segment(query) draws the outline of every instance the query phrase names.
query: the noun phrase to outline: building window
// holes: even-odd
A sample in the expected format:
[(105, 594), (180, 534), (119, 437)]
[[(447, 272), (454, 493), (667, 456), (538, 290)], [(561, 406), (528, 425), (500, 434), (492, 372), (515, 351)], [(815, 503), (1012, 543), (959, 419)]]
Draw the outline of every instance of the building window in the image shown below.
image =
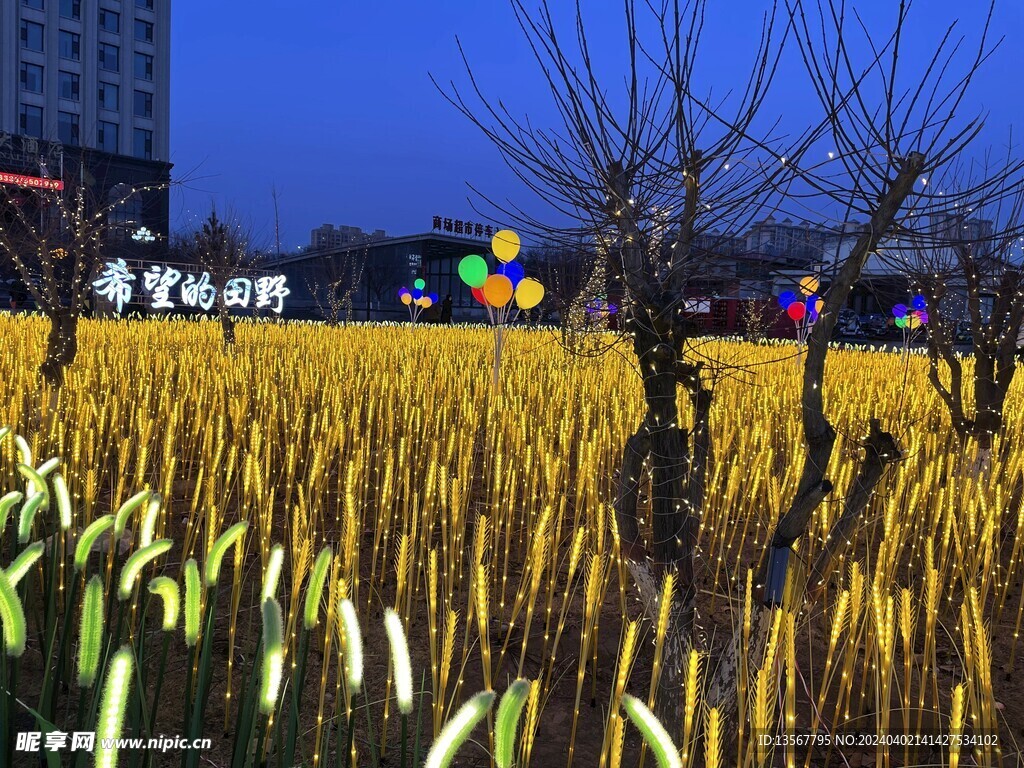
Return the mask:
[(37, 65), (23, 62), (20, 66), (20, 83), (22, 90), (35, 93), (42, 93), (43, 87), (43, 68)]
[(152, 10), (154, 9), (154, 0), (136, 0), (136, 7)]
[(117, 111), (119, 108), (119, 86), (115, 84), (100, 81), (98, 88), (98, 96), (99, 106), (104, 109)]
[(126, 183), (120, 183), (112, 187), (108, 195), (108, 204), (109, 208), (108, 221), (108, 232), (114, 237), (127, 237), (129, 233), (137, 229), (142, 222), (142, 213), (143, 203), (141, 194)]
[(116, 12), (105, 9), (100, 9), (99, 14), (99, 25), (101, 29), (113, 33), (120, 33), (120, 14)]
[(63, 17), (78, 20), (81, 16), (81, 0), (60, 0), (60, 15)]
[(63, 144), (78, 146), (80, 143), (79, 128), (79, 115), (59, 110), (58, 115), (58, 139)]
[(60, 71), (58, 81), (60, 98), (75, 101), (79, 101), (80, 97), (80, 76), (75, 73)]
[(43, 111), (41, 107), (25, 104), (20, 105), (19, 121), (20, 133), (23, 135), (42, 138), (43, 128)]
[(72, 60), (80, 60), (80, 35), (63, 30), (59, 32), (59, 52), (61, 58)]
[(99, 43), (99, 68), (106, 71), (119, 72), (119, 50), (118, 46), (103, 43)]
[(135, 67), (135, 77), (138, 79), (153, 81), (153, 56), (136, 52), (134, 57)]
[(43, 0), (22, 0), (22, 5), (29, 8), (40, 10), (44, 10), (44, 4)]
[(143, 91), (136, 90), (134, 93), (134, 115), (139, 117), (152, 118), (153, 114), (153, 94)]
[(152, 138), (153, 134), (150, 130), (134, 128), (134, 151), (133, 153), (135, 157), (149, 160), (152, 159)]
[(97, 145), (100, 150), (112, 153), (118, 153), (118, 124), (104, 121), (98, 121)]
[(22, 20), (20, 26), (20, 30), (21, 46), (26, 49), (39, 52), (43, 51), (43, 25), (33, 22)]
[(154, 41), (154, 24), (150, 22), (136, 19), (135, 24), (135, 40), (151, 43)]

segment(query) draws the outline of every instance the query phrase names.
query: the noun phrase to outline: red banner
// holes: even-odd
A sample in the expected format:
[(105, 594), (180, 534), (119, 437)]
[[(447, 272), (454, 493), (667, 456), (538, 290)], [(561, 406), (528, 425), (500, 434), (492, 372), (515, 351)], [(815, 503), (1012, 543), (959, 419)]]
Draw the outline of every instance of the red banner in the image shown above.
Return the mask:
[(28, 176), (4, 172), (0, 172), (0, 184), (4, 184), (49, 190), (63, 190), (64, 186), (63, 180), (41, 177)]

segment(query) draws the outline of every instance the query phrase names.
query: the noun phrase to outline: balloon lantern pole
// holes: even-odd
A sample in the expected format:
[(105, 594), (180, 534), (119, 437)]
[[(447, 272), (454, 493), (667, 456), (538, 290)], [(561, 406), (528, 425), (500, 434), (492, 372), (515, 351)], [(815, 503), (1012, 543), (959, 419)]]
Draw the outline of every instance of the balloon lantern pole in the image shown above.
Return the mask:
[(800, 295), (792, 291), (784, 291), (778, 298), (779, 303), (795, 326), (795, 336), (800, 348), (801, 355), (796, 356), (798, 363), (809, 334), (824, 307), (824, 299), (817, 294), (820, 284), (819, 280), (811, 275), (800, 279)]
[(892, 313), (895, 319), (895, 325), (902, 330), (903, 338), (903, 355), (909, 355), (910, 344), (929, 320), (925, 297), (919, 294), (913, 298), (910, 306), (903, 304), (897, 304), (892, 309)]
[(499, 230), (492, 239), (492, 250), (498, 265), (495, 273), (490, 274), (487, 262), (482, 256), (473, 254), (465, 256), (458, 265), (459, 276), (471, 289), (473, 297), (486, 309), (489, 322), (493, 329), (495, 342), (492, 383), (495, 390), (500, 391), (500, 368), (504, 342), (504, 328), (506, 324), (515, 320), (520, 310), (528, 310), (538, 305), (544, 297), (544, 287), (538, 280), (525, 277), (524, 267), (515, 260), (520, 250), (520, 237), (512, 230)]

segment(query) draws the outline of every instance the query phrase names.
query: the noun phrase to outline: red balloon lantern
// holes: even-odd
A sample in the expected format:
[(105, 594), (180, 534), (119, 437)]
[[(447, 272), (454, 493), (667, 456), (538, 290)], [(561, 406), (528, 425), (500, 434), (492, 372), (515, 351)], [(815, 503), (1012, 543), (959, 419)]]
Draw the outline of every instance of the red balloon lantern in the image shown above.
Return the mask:
[(474, 298), (476, 300), (481, 304), (486, 306), (487, 304), (486, 298), (484, 296), (482, 288), (473, 287), (471, 291)]
[(789, 317), (795, 322), (801, 320), (804, 316), (806, 312), (806, 305), (802, 302), (795, 302), (790, 304), (786, 311)]

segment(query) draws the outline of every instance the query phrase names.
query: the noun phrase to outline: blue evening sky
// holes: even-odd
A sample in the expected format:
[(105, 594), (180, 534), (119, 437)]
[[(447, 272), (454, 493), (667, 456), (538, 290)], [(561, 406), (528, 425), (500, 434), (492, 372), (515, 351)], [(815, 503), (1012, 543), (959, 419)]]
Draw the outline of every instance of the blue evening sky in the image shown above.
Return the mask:
[[(507, 169), (488, 140), (439, 96), (428, 76), (466, 83), (455, 40), (458, 35), (489, 98), (501, 98), (514, 115), (528, 114), (535, 125), (549, 124), (554, 118), (547, 91), (506, 0), (370, 0), (202, 2), (179, 0), (173, 3), (171, 157), (177, 177), (189, 176), (188, 184), (174, 193), (171, 215), (178, 227), (208, 211), (211, 201), (234, 209), (269, 241), (273, 230), (272, 185), (278, 187), (283, 248), (308, 244), (309, 230), (327, 221), (404, 234), (430, 230), (432, 214), (477, 219), (470, 205), (469, 182), (500, 199), (510, 199), (543, 216), (545, 210)], [(1024, 5), (1018, 0), (1001, 0), (994, 28), (1007, 38), (977, 84), (963, 114), (988, 109), (990, 142), (1005, 143), (1011, 125), (1024, 133), (1024, 61), (1019, 52), (1024, 39)], [(740, 85), (759, 29), (758, 15), (768, 0), (712, 0), (706, 27), (701, 79), (720, 92)], [(916, 0), (913, 31), (906, 44), (908, 66), (923, 62), (951, 19), (961, 18), (966, 32), (979, 29), (983, 0)], [(765, 112), (797, 129), (819, 118), (794, 49), (785, 58)], [(621, 61), (622, 19), (620, 0), (585, 0), (592, 40), (611, 73)], [(853, 0), (871, 26), (892, 18), (897, 0)], [(622, 83), (618, 74), (608, 87)]]

